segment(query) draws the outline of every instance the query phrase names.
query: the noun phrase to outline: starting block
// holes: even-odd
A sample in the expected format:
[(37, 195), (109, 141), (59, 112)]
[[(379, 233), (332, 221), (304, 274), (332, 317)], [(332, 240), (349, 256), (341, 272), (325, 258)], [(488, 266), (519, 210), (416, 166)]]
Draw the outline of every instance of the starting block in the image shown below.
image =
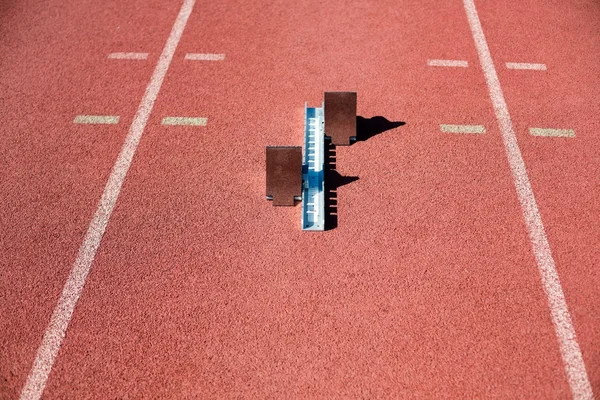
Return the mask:
[(356, 138), (357, 93), (353, 92), (325, 92), (324, 106), (325, 118), (325, 133), (331, 139), (331, 143), (336, 146), (349, 146)]
[(274, 206), (293, 206), (296, 200), (301, 200), (302, 182), (302, 148), (299, 146), (295, 147), (287, 146), (268, 146), (266, 149), (266, 168), (267, 172), (266, 187), (267, 200), (272, 200)]
[(324, 102), (321, 107), (309, 107), (305, 103), (304, 153), (301, 147), (279, 146), (266, 146), (266, 185), (267, 199), (272, 200), (274, 206), (293, 206), (296, 200), (302, 200), (302, 230), (323, 231), (325, 227), (325, 141), (328, 137), (333, 145), (349, 145), (356, 137), (356, 119), (357, 97), (355, 92), (326, 92)]

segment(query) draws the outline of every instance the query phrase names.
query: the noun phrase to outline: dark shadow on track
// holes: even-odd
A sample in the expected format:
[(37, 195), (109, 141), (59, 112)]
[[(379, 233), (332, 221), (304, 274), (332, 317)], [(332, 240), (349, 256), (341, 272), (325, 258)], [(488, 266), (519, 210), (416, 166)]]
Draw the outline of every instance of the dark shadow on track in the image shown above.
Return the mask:
[(325, 143), (325, 171), (326, 175), (325, 186), (325, 229), (330, 230), (336, 228), (338, 223), (337, 206), (337, 189), (342, 186), (346, 185), (358, 180), (359, 178), (355, 176), (343, 176), (336, 170), (336, 147), (327, 140)]
[[(338, 227), (338, 215), (337, 210), (338, 204), (337, 189), (342, 186), (346, 185), (358, 180), (360, 177), (352, 176), (343, 176), (336, 170), (336, 146), (325, 140), (325, 171), (326, 175), (325, 186), (325, 229), (330, 230)], [(365, 118), (361, 116), (356, 116), (356, 140), (353, 142), (365, 141), (375, 136), (406, 124), (400, 121), (390, 121), (384, 117), (380, 116), (375, 116), (371, 118)]]
[(361, 116), (357, 116), (356, 119), (356, 142), (365, 141), (377, 135), (392, 129), (405, 125), (405, 122), (399, 121), (390, 121), (381, 116), (375, 116), (371, 118), (365, 118)]

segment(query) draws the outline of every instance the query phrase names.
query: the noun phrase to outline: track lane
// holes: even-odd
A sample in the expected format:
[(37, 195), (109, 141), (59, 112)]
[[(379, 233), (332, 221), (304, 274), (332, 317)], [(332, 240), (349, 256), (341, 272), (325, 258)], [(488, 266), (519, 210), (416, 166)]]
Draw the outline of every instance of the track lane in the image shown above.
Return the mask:
[[(430, 44), (448, 36), (448, 27), (428, 18), (439, 8), (433, 1), (409, 8), (382, 3), (377, 11), (331, 3), (333, 19), (296, 5), (280, 4), (246, 6), (204, 5), (192, 17), (188, 28), (197, 35), (185, 35), (114, 214), (47, 390), (48, 396), (225, 396), (375, 396), (393, 392), (401, 396), (450, 396), (469, 393), (474, 396), (541, 397), (568, 395), (554, 333), (503, 150), (480, 70), (443, 71), (426, 66)], [(264, 199), (264, 145), (301, 143), (302, 103), (319, 104), (323, 89), (359, 91), (359, 114), (406, 121), (407, 125), (338, 152), (338, 170), (345, 175), (358, 175), (360, 180), (339, 189), (339, 228), (318, 236), (299, 232), (299, 209), (274, 209)], [(439, 123), (485, 124), (486, 135), (471, 137), (440, 133)], [(207, 116), (207, 127), (161, 127), (162, 116)], [(461, 4), (457, 8), (454, 41), (466, 49), (472, 41)], [(182, 57), (187, 52), (214, 52), (228, 55), (223, 63), (191, 64)], [(462, 56), (473, 62), (477, 56), (473, 47)], [(377, 23), (386, 14), (388, 25)]]
[[(121, 8), (110, 2), (96, 5), (57, 1), (43, 4), (31, 2), (9, 7), (2, 17), (2, 58), (0, 81), (3, 114), (0, 141), (3, 174), (0, 180), (0, 192), (2, 231), (0, 302), (2, 340), (0, 374), (0, 397), (16, 398), (24, 383), (42, 336), (121, 144), (134, 111), (130, 104), (139, 100), (145, 86), (143, 76), (151, 73), (152, 65), (141, 64), (125, 67), (107, 59), (107, 55), (116, 48), (123, 37), (117, 29), (128, 18), (134, 25), (154, 21), (149, 37), (162, 34), (162, 19), (154, 14), (141, 21), (127, 11), (134, 11), (136, 4)], [(120, 124), (105, 126), (73, 125), (74, 116), (85, 113), (121, 115)], [(133, 34), (125, 33), (128, 41)]]
[[(596, 239), (600, 237), (600, 201), (597, 195), (600, 190), (600, 180), (596, 172), (600, 167), (600, 157), (597, 150), (600, 145), (597, 133), (600, 128), (598, 120), (599, 105), (595, 99), (600, 88), (600, 39), (598, 5), (587, 0), (574, 4), (563, 4), (535, 1), (530, 3), (510, 2), (503, 5), (487, 3), (481, 3), (481, 18), (489, 34), (490, 47), (496, 63), (515, 60), (547, 63), (547, 71), (515, 71), (502, 69), (498, 71), (518, 134), (519, 140), (556, 262), (557, 268), (570, 310), (593, 391), (597, 396), (600, 389), (600, 354), (598, 350), (600, 319), (597, 312), (600, 302), (597, 289), (600, 285), (600, 275), (597, 270), (600, 251)], [(529, 127), (575, 129), (575, 138), (533, 137), (529, 133)]]

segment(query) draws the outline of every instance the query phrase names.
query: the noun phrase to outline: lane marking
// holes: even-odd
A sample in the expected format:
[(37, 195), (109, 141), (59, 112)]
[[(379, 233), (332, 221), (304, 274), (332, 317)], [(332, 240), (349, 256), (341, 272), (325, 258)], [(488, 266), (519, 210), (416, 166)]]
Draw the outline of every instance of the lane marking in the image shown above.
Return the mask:
[(201, 126), (205, 126), (207, 122), (207, 118), (199, 117), (165, 117), (162, 121), (162, 125), (182, 125)]
[(575, 131), (571, 129), (563, 129), (541, 128), (530, 128), (529, 130), (530, 134), (534, 136), (555, 137), (575, 137)]
[(74, 118), (73, 123), (80, 124), (118, 124), (120, 117), (118, 116), (113, 116), (91, 115), (78, 115)]
[(462, 125), (440, 124), (440, 128), (442, 132), (453, 133), (481, 134), (485, 133), (485, 127), (481, 125)]
[(47, 380), (60, 348), (76, 305), (79, 299), (96, 253), (118, 197), (125, 178), (166, 74), (196, 0), (185, 0), (176, 19), (161, 55), (139, 106), (120, 153), (114, 165), (97, 208), (80, 248), (72, 269), (63, 289), (61, 296), (45, 332), (30, 373), (20, 395), (20, 400), (38, 400), (43, 393)]
[(522, 156), (518, 145), (509, 113), (496, 71), (473, 0), (463, 0), (464, 6), (487, 84), (495, 113), (498, 122), (522, 211), (543, 286), (549, 305), (551, 315), (558, 341), (561, 355), (568, 381), (574, 399), (593, 399), (593, 394), (570, 314), (566, 302), (549, 244)]
[(225, 58), (225, 54), (195, 53), (187, 53), (185, 56), (185, 60), (204, 61), (223, 61)]
[(115, 52), (117, 53), (113, 53), (109, 54), (108, 58), (111, 59), (121, 59), (140, 60), (144, 60), (148, 58), (148, 53), (137, 53), (131, 52), (127, 53), (121, 52)]
[(527, 63), (517, 63), (507, 62), (505, 66), (509, 69), (528, 70), (547, 70), (546, 66), (545, 64)]
[(428, 61), (428, 65), (431, 66), (456, 67), (468, 67), (468, 62), (463, 60), (447, 60), (431, 59), (429, 60)]

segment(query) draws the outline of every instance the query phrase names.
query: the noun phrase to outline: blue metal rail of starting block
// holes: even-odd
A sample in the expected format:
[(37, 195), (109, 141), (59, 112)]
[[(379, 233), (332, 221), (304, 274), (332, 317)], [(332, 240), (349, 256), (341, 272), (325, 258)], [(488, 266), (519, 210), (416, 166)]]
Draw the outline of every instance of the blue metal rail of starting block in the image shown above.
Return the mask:
[(302, 198), (302, 230), (323, 231), (325, 228), (325, 218), (324, 159), (325, 154), (324, 117), (324, 106), (315, 108), (309, 107), (305, 104), (305, 126), (304, 149), (302, 175), (303, 179)]

